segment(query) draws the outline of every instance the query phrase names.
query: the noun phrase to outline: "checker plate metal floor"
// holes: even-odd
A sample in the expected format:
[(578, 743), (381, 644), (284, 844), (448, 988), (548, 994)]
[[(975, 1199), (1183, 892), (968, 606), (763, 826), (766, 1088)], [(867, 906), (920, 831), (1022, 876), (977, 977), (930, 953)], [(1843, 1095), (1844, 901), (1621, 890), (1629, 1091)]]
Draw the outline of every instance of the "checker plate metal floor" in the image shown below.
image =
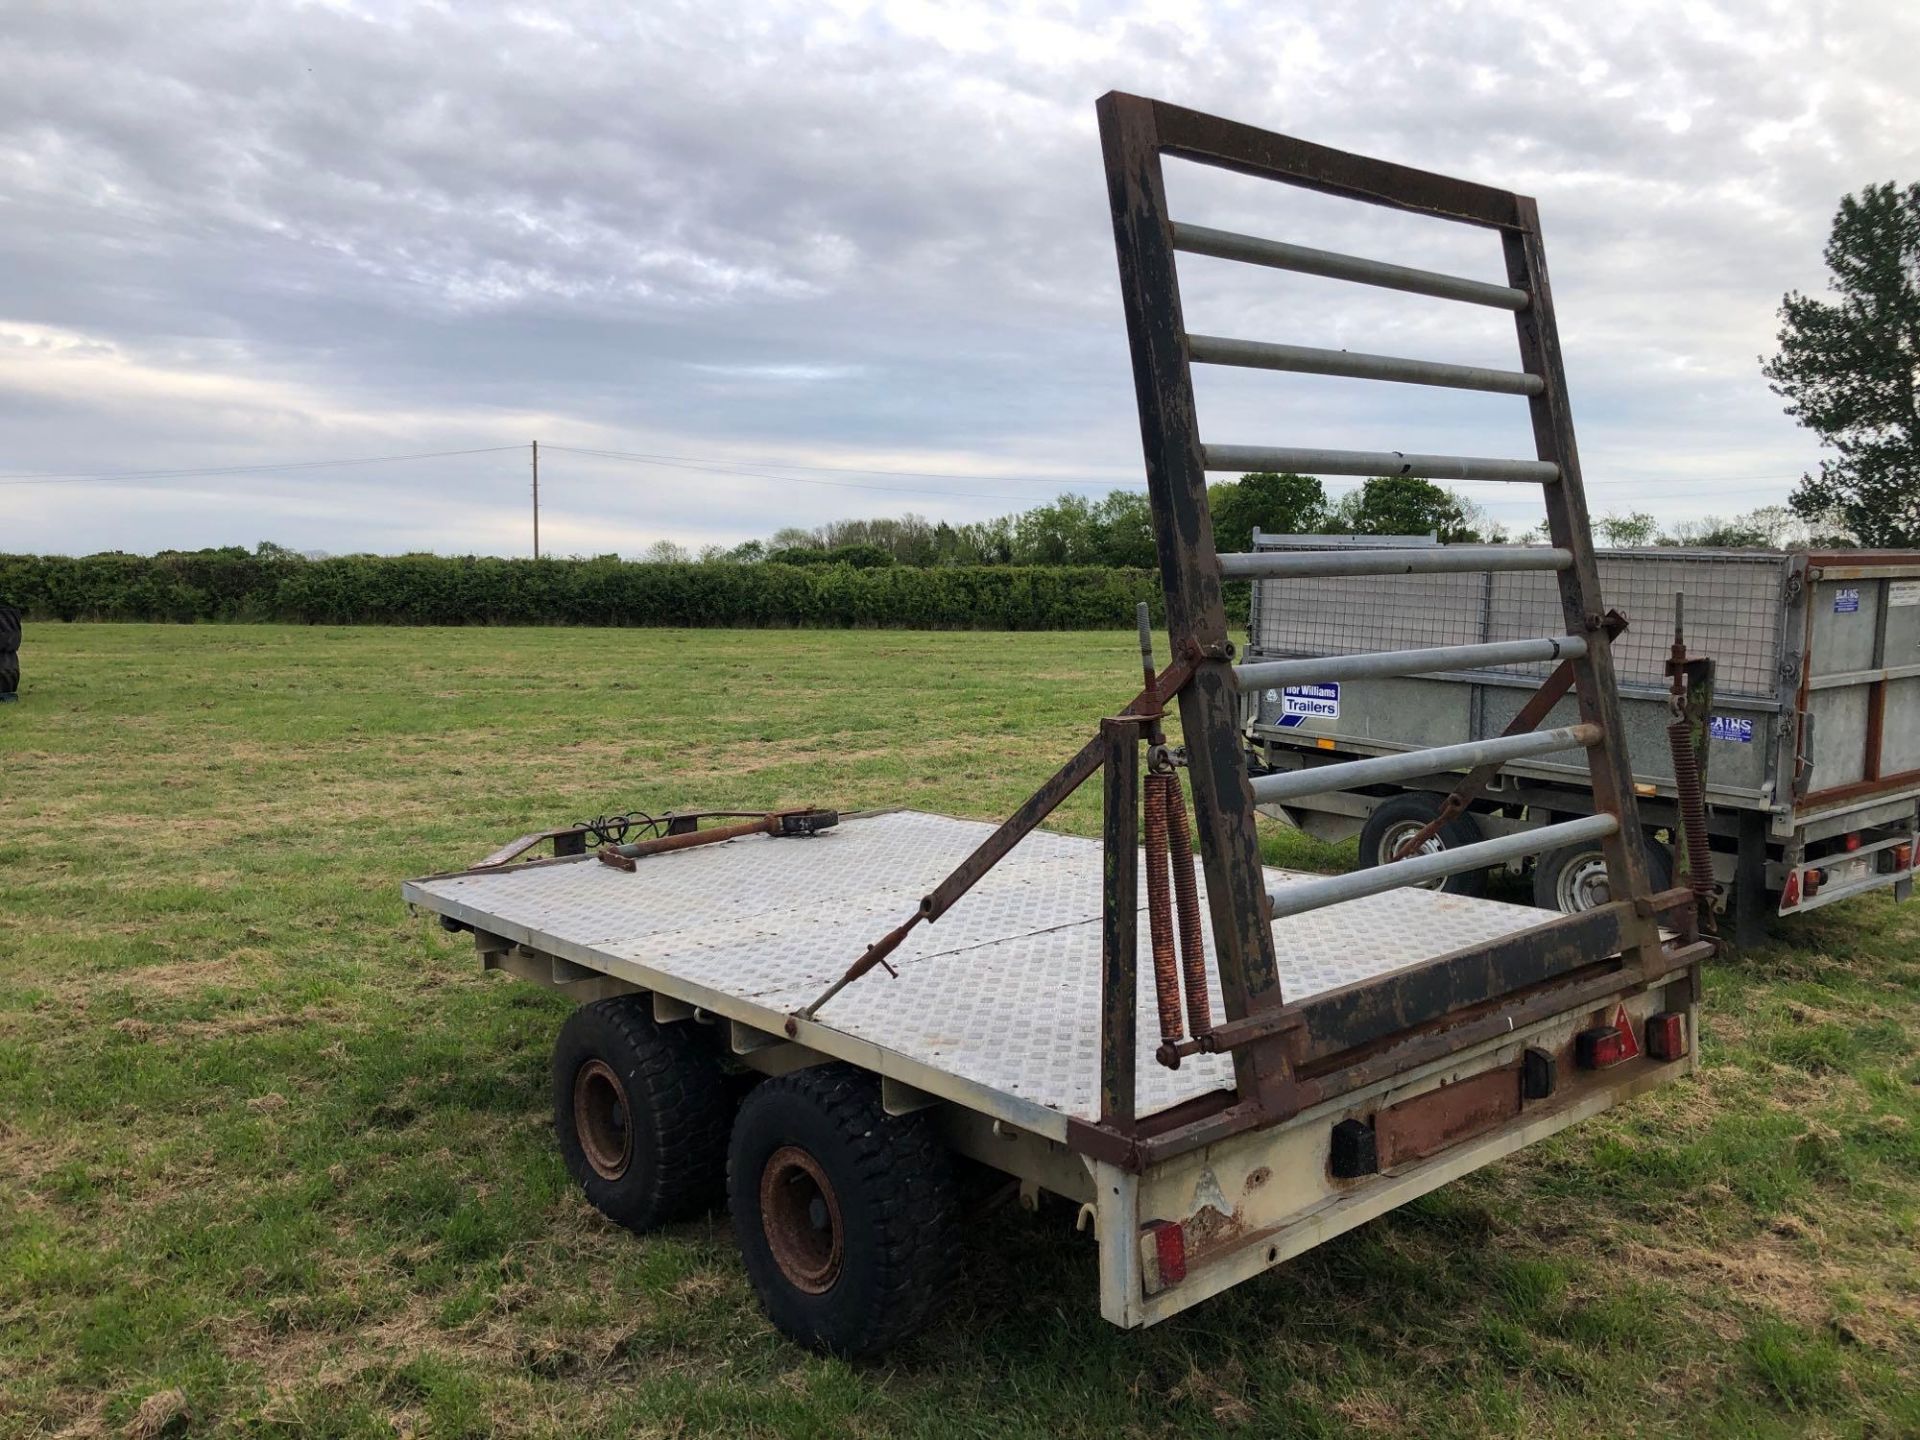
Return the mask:
[[(631, 874), (591, 859), (408, 882), (402, 893), (412, 903), (570, 958), (600, 957), (645, 968), (673, 995), (675, 980), (782, 1015), (811, 1001), (877, 938), (913, 913), (921, 897), (994, 830), (993, 824), (900, 810), (844, 820), (836, 829), (808, 838), (753, 837), (643, 859)], [(1042, 831), (1028, 836), (937, 924), (919, 926), (892, 958), (900, 977), (876, 970), (844, 990), (816, 1017), (823, 1025), (971, 1083), (1075, 1118), (1097, 1118), (1101, 844)], [(1274, 931), (1284, 996), (1298, 999), (1421, 964), (1454, 950), (1539, 925), (1547, 918), (1532, 908), (1417, 889), (1401, 889), (1275, 922)], [(1226, 1057), (1193, 1057), (1171, 1072), (1151, 1058), (1158, 1031), (1144, 918), (1140, 921), (1138, 1109), (1147, 1115), (1232, 1082)], [(1269, 886), (1307, 877), (1267, 870)]]

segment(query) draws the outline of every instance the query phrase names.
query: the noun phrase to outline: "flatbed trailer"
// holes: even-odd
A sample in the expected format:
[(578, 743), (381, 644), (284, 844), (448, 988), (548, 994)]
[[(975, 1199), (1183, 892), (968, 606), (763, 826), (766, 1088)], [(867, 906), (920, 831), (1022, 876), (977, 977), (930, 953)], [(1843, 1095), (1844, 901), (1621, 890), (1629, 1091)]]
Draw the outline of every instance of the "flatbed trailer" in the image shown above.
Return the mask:
[[(1535, 1140), (1691, 1070), (1703, 959), (1696, 889), (1648, 881), (1534, 205), (1526, 197), (1337, 151), (1117, 92), (1098, 105), (1171, 654), (1156, 668), (1142, 605), (1140, 689), (1001, 825), (902, 811), (842, 817), (824, 809), (599, 822), (520, 837), (470, 868), (409, 881), (404, 898), (474, 937), (485, 963), (580, 1000), (554, 1046), (554, 1124), (570, 1170), (603, 1213), (640, 1231), (726, 1198), (748, 1277), (774, 1324), (801, 1343), (848, 1356), (878, 1353), (924, 1324), (948, 1285), (964, 1228), (963, 1179), (981, 1173), (1070, 1200), (1098, 1238), (1100, 1311), (1119, 1326), (1145, 1326)], [(1386, 463), (1402, 473), (1540, 485), (1553, 541), (1546, 547), (1437, 547), (1414, 562), (1434, 570), (1531, 569), (1556, 577), (1565, 631), (1493, 647), (1508, 660), (1563, 659), (1578, 723), (1488, 743), (1487, 759), (1561, 751), (1585, 754), (1593, 814), (1339, 877), (1262, 867), (1254, 786), (1240, 732), (1242, 697), (1286, 680), (1288, 661), (1235, 663), (1222, 580), (1273, 573), (1272, 556), (1215, 551), (1206, 474), (1240, 468), (1369, 475)], [(1530, 460), (1208, 445), (1199, 436), (1189, 369), (1217, 363), (1499, 391), (1528, 397), (1538, 456)], [(1523, 369), (1509, 372), (1190, 335), (1181, 319), (1176, 251), (1512, 311)], [(1504, 282), (1448, 276), (1175, 222), (1167, 211), (1162, 162), (1194, 162), (1481, 228), (1499, 238)], [(1574, 841), (1597, 843), (1612, 886), (1606, 902), (1567, 917), (1418, 887), (1426, 881)], [(1068, 795), (1098, 776), (1103, 796), (1098, 840), (1040, 828)], [(1416, 676), (1463, 657), (1415, 649), (1310, 663)], [(1331, 550), (1287, 563), (1341, 575), (1354, 556)]]
[[(633, 996), (652, 1025), (679, 1027), (723, 1068), (772, 1077), (836, 1063), (873, 1077), (887, 1116), (921, 1115), (951, 1150), (1020, 1184), (1030, 1205), (1044, 1191), (1078, 1204), (1099, 1243), (1100, 1312), (1118, 1326), (1147, 1326), (1501, 1156), (1693, 1069), (1692, 1051), (1665, 1062), (1648, 1055), (1604, 1071), (1579, 1071), (1572, 1055), (1575, 1035), (1622, 1005), (1638, 1033), (1654, 1013), (1696, 1014), (1690, 967), (1682, 956), (1648, 986), (1605, 970), (1598, 986), (1541, 1014), (1501, 1011), (1480, 1042), (1411, 1065), (1389, 1064), (1370, 1083), (1303, 1109), (1283, 1124), (1168, 1153), (1131, 1157), (1101, 1146), (1102, 841), (1041, 831), (1028, 833), (940, 925), (919, 930), (890, 955), (898, 974), (851, 986), (788, 1034), (788, 1019), (842, 974), (864, 940), (887, 929), (996, 831), (993, 824), (901, 810), (853, 817), (812, 838), (748, 837), (646, 859), (632, 876), (585, 856), (419, 879), (402, 887), (405, 900), (473, 933), (482, 964), (586, 1003)], [(1298, 1003), (1358, 996), (1384, 978), (1414, 983), (1444, 957), (1525, 933), (1540, 922), (1531, 908), (1405, 887), (1274, 922), (1283, 989)], [(1172, 1071), (1143, 1051), (1135, 1062), (1139, 1120), (1152, 1133), (1233, 1089), (1230, 1057), (1197, 1054)], [(1343, 1178), (1333, 1172), (1334, 1137), (1344, 1123), (1383, 1128), (1394, 1135), (1375, 1172)], [(1553, 1093), (1524, 1100), (1520, 1072), (1529, 1051), (1556, 1057)], [(1147, 1034), (1157, 1025), (1152, 972), (1142, 968), (1133, 993), (1134, 1023)], [(1276, 889), (1315, 877), (1268, 868), (1263, 878)], [(1178, 1264), (1159, 1231), (1179, 1227)]]

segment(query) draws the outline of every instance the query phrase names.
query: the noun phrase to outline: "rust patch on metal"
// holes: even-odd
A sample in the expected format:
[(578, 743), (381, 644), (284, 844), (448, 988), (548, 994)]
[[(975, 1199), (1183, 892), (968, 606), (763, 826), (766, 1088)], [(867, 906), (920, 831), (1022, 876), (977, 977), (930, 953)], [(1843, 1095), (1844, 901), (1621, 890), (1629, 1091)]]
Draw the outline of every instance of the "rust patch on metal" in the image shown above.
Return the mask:
[(771, 1254), (786, 1279), (803, 1293), (818, 1295), (830, 1290), (841, 1274), (844, 1250), (844, 1226), (836, 1192), (820, 1164), (810, 1153), (795, 1145), (783, 1145), (764, 1164), (759, 1187), (761, 1221)]
[(1271, 1168), (1262, 1165), (1250, 1173), (1246, 1178), (1243, 1189), (1246, 1193), (1250, 1193), (1264, 1186), (1271, 1178)]
[(1380, 1111), (1375, 1118), (1376, 1142), (1382, 1171), (1425, 1158), (1490, 1129), (1521, 1112), (1521, 1074), (1517, 1065), (1472, 1076)]
[(1211, 1257), (1235, 1248), (1248, 1234), (1247, 1222), (1239, 1212), (1224, 1213), (1209, 1206), (1202, 1209), (1187, 1220), (1182, 1227), (1184, 1232), (1187, 1264), (1189, 1269)]

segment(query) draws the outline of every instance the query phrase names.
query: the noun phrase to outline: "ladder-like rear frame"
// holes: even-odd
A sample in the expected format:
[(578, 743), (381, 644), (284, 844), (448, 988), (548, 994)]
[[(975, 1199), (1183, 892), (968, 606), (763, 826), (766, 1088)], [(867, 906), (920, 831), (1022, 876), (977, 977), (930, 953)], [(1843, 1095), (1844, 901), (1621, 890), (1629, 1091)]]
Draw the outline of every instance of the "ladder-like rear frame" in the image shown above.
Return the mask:
[[(1232, 1050), (1241, 1110), (1269, 1117), (1295, 1111), (1310, 1097), (1302, 1067), (1476, 1003), (1574, 975), (1613, 955), (1648, 978), (1664, 965), (1657, 919), (1679, 905), (1675, 892), (1651, 895), (1536, 207), (1529, 197), (1340, 151), (1116, 91), (1098, 109), (1172, 660), (1191, 672), (1178, 694), (1226, 1022), (1206, 1047)], [(1586, 750), (1598, 814), (1467, 847), (1266, 893), (1254, 821), (1262, 781), (1250, 777), (1239, 724), (1241, 693), (1259, 687), (1539, 660), (1570, 661), (1581, 723), (1552, 732), (1479, 741), (1475, 757), (1423, 757), (1414, 764), (1494, 762), (1552, 748)], [(1281, 991), (1272, 926), (1276, 917), (1593, 838), (1602, 844), (1614, 901), (1597, 912), (1543, 922), (1537, 929), (1364, 988), (1293, 1005)], [(1533, 569), (1556, 571), (1564, 614), (1563, 634), (1497, 644), (1236, 665), (1223, 598), (1224, 579), (1382, 573)], [(1551, 544), (1539, 547), (1440, 546), (1385, 552), (1216, 552), (1207, 489), (1209, 472), (1246, 470), (1508, 481), (1543, 487)], [(1526, 460), (1206, 443), (1199, 430), (1192, 365), (1222, 364), (1522, 395), (1530, 408), (1536, 455)], [(1182, 251), (1511, 311), (1521, 366), (1509, 371), (1190, 334), (1184, 325), (1176, 257)], [(1180, 223), (1169, 214), (1161, 162), (1168, 155), (1334, 196), (1496, 230), (1505, 249), (1505, 284), (1455, 277)], [(1131, 956), (1109, 955), (1108, 977), (1115, 990), (1133, 971)], [(1109, 1094), (1112, 1121), (1132, 1125), (1131, 1094)], [(1332, 764), (1314, 772), (1330, 790), (1356, 778)], [(1106, 1071), (1130, 1090), (1132, 1041), (1126, 1063)], [(1123, 1023), (1118, 992), (1109, 1023)]]

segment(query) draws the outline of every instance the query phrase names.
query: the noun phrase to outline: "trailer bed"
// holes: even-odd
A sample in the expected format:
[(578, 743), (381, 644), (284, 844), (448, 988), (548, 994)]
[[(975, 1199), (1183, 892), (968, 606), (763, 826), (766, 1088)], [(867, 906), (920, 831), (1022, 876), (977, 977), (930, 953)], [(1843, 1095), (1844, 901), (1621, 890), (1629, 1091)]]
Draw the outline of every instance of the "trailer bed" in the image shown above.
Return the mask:
[[(807, 838), (752, 837), (643, 859), (633, 874), (584, 857), (419, 879), (402, 887), (407, 901), (468, 926), (772, 1033), (839, 976), (868, 943), (914, 911), (923, 895), (995, 829), (988, 823), (903, 810), (847, 818), (837, 829)], [(1099, 1108), (1101, 842), (1042, 831), (1029, 835), (939, 924), (916, 931), (892, 958), (899, 978), (875, 970), (821, 1009), (808, 1043), (936, 1094), (1058, 1137), (1066, 1119), (1096, 1120)], [(1295, 1000), (1375, 979), (1539, 924), (1537, 910), (1423, 889), (1401, 889), (1276, 921), (1274, 931), (1284, 993)], [(1233, 1083), (1230, 1059), (1201, 1054), (1168, 1071), (1143, 1046), (1137, 1069), (1139, 1111), (1145, 1116)], [(1137, 1004), (1140, 1034), (1156, 1033), (1150, 967), (1141, 967)], [(1269, 886), (1309, 877), (1269, 868)]]

